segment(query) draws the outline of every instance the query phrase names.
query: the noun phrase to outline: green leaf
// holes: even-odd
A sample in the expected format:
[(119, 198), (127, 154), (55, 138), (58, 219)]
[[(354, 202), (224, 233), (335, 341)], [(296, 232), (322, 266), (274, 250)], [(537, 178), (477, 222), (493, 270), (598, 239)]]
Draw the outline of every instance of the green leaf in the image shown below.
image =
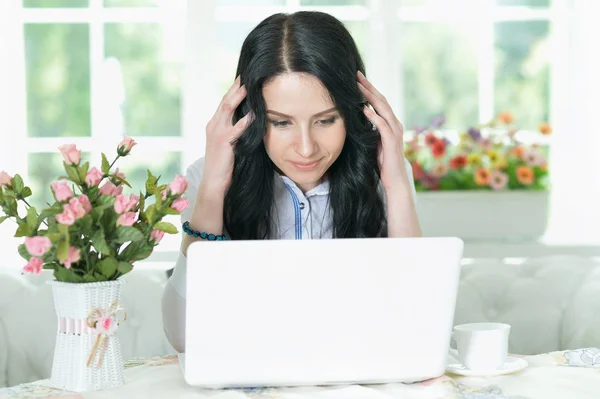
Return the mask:
[(50, 239), (52, 243), (57, 243), (60, 239), (61, 238), (61, 234), (59, 233), (47, 233), (44, 235)]
[(155, 204), (157, 209), (160, 209), (162, 206), (162, 195), (159, 189), (157, 189), (157, 190), (154, 196), (155, 196)]
[(29, 228), (27, 223), (25, 222), (19, 222), (17, 230), (14, 236), (15, 237), (25, 237), (29, 236), (30, 229)]
[(153, 246), (145, 245), (144, 245), (135, 252), (132, 257), (131, 256), (128, 260), (132, 262), (137, 261), (143, 260), (145, 259), (151, 255), (153, 251)]
[(63, 162), (64, 168), (70, 180), (75, 183), (78, 184), (80, 183), (79, 176), (78, 167), (73, 165), (70, 165), (65, 162)]
[(117, 271), (122, 274), (125, 274), (129, 272), (133, 269), (133, 265), (131, 263), (125, 262), (118, 262)]
[(62, 224), (57, 224), (57, 228), (60, 233), (68, 238), (69, 232), (69, 226)]
[(151, 255), (154, 246), (147, 243), (138, 241), (130, 243), (122, 252), (118, 257), (119, 259), (130, 263), (138, 260), (142, 260), (146, 258)]
[(57, 248), (56, 255), (59, 262), (64, 263), (68, 256), (69, 244), (69, 240), (62, 239), (59, 243)]
[(94, 221), (97, 221), (102, 218), (103, 215), (106, 210), (112, 207), (112, 205), (108, 204), (104, 205), (100, 205), (95, 207), (90, 214)]
[(49, 262), (44, 264), (43, 268), (47, 270), (54, 270), (60, 267), (61, 267), (58, 263), (54, 262)]
[(13, 177), (12, 182), (12, 188), (14, 192), (19, 196), (22, 192), (24, 188), (24, 184), (22, 178), (19, 174), (17, 174)]
[(159, 222), (154, 225), (154, 229), (156, 229), (164, 232), (168, 234), (176, 234), (178, 233), (178, 229), (172, 224), (168, 222)]
[(110, 176), (119, 182), (123, 184), (124, 184), (130, 188), (132, 188), (132, 186), (124, 179), (116, 175), (112, 175), (114, 176)]
[(28, 187), (24, 187), (23, 192), (22, 190), (21, 197), (24, 199), (30, 197), (32, 194), (32, 190)]
[(93, 252), (93, 251), (89, 253), (87, 257), (87, 264), (88, 270), (93, 270), (98, 262), (98, 258), (99, 254), (97, 252)]
[(180, 213), (174, 209), (170, 207), (168, 207), (164, 209), (163, 212), (164, 213), (167, 215), (179, 215)]
[(145, 198), (143, 194), (143, 193), (140, 192), (139, 198), (138, 208), (140, 211), (140, 219), (145, 220), (145, 215), (144, 211), (145, 205)]
[(55, 269), (54, 276), (59, 281), (73, 283), (83, 283), (84, 279), (80, 276), (75, 273), (73, 269), (67, 269), (61, 266)]
[(75, 273), (72, 269), (67, 269), (62, 266), (55, 269), (54, 276), (59, 281), (73, 283), (80, 283), (85, 282), (83, 278)]
[(91, 215), (87, 215), (77, 221), (78, 229), (81, 233), (86, 234), (86, 235), (92, 231), (94, 222), (92, 217)]
[(74, 278), (72, 277), (73, 273), (72, 273), (67, 269), (62, 266), (56, 269), (55, 268), (54, 277), (55, 277), (57, 281), (66, 282), (74, 282)]
[(97, 264), (97, 268), (104, 277), (110, 278), (116, 272), (117, 268), (117, 261), (114, 257), (109, 257), (102, 260)]
[(91, 275), (87, 274), (83, 276), (83, 281), (87, 283), (95, 282), (97, 281), (95, 277)]
[(53, 220), (55, 216), (63, 212), (62, 211), (62, 210), (54, 208), (49, 208), (43, 210), (38, 217), (37, 223), (38, 227), (44, 221), (49, 220)]
[(2, 224), (5, 220), (9, 219), (9, 216), (3, 216), (1, 217), (0, 218), (0, 224)]
[(5, 195), (5, 202), (8, 209), (11, 215), (12, 216), (16, 216), (18, 212), (18, 206), (16, 198), (12, 196), (9, 196)]
[(27, 212), (26, 221), (30, 232), (32, 232), (36, 230), (39, 225), (38, 224), (38, 216), (37, 211), (35, 207), (30, 207)]
[(94, 273), (93, 276), (94, 277), (96, 281), (100, 282), (102, 281), (106, 281), (108, 280), (107, 277), (106, 277), (99, 273)]
[(85, 179), (87, 175), (89, 168), (89, 162), (87, 162), (82, 166), (80, 166), (78, 171), (79, 173), (79, 178), (81, 183), (85, 182)]
[(102, 157), (101, 170), (105, 175), (108, 175), (110, 170), (110, 164), (105, 154), (103, 153), (102, 152), (101, 157)]
[(87, 194), (89, 199), (93, 202), (96, 197), (98, 196), (99, 192), (99, 188), (97, 187), (88, 187), (88, 189)]
[(113, 206), (115, 201), (115, 197), (111, 196), (100, 196), (97, 200), (98, 205), (106, 205)]
[(106, 241), (104, 231), (100, 226), (95, 232), (92, 237), (92, 242), (95, 249), (100, 253), (107, 256), (111, 256), (112, 252)]
[(24, 259), (28, 261), (31, 259), (31, 255), (28, 252), (26, 248), (25, 244), (22, 244), (18, 246), (18, 252), (20, 256)]
[(144, 239), (144, 235), (137, 228), (133, 227), (119, 227), (116, 231), (115, 238), (113, 239), (116, 243), (121, 244), (131, 241), (139, 241)]
[(151, 194), (155, 194), (156, 186), (158, 179), (154, 176), (152, 174), (150, 170), (147, 170), (147, 173), (148, 177), (146, 181), (145, 186), (147, 193)]
[(156, 214), (156, 206), (157, 205), (153, 204), (152, 205), (151, 204), (145, 212), (146, 218), (146, 220), (150, 223), (151, 223), (155, 220)]

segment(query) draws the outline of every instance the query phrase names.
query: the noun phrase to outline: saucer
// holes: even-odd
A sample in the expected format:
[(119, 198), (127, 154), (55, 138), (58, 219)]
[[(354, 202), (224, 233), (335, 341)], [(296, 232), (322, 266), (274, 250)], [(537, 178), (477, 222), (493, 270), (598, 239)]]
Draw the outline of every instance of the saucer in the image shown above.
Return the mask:
[(507, 357), (505, 362), (499, 369), (484, 372), (471, 370), (465, 367), (456, 357), (449, 353), (446, 371), (450, 373), (463, 376), (480, 377), (489, 377), (510, 374), (524, 369), (528, 367), (528, 363), (525, 359), (509, 356)]

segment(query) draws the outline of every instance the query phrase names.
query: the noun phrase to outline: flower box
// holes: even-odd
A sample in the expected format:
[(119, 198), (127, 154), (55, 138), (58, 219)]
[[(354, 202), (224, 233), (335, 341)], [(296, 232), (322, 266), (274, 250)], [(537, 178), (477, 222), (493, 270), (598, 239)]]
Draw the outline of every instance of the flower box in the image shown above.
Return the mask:
[(417, 210), (424, 236), (456, 236), (465, 240), (498, 241), (512, 242), (532, 241), (537, 239), (544, 234), (547, 226), (548, 204), (549, 193), (545, 191), (536, 191), (516, 190), (495, 192), (491, 191), (467, 190), (463, 191), (437, 191), (418, 192), (417, 197)]

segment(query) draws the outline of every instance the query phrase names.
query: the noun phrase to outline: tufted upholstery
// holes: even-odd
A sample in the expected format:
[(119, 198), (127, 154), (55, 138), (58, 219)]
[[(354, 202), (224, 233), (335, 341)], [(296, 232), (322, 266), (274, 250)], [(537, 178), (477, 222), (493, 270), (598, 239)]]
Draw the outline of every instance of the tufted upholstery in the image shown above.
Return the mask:
[[(588, 258), (567, 257), (536, 258), (519, 263), (499, 260), (466, 261), (462, 271), (455, 318), (455, 324), (479, 321), (502, 321), (513, 325), (509, 349), (514, 353), (531, 354), (581, 347), (600, 346), (600, 300), (600, 261)], [(44, 283), (52, 276), (21, 276), (17, 270), (0, 269), (0, 387), (49, 377), (56, 325), (50, 286)], [(164, 338), (161, 322), (160, 300), (166, 279), (164, 270), (139, 268), (125, 277), (128, 283), (123, 287), (123, 306), (128, 310), (128, 318), (119, 331), (125, 357), (161, 355), (174, 352)]]
[(501, 321), (512, 325), (510, 340), (511, 353), (534, 354), (600, 345), (600, 300), (600, 260), (591, 258), (560, 256), (543, 258), (533, 258), (523, 262), (510, 262), (498, 260), (480, 260), (464, 265), (461, 274), (455, 319), (455, 324), (480, 321)]

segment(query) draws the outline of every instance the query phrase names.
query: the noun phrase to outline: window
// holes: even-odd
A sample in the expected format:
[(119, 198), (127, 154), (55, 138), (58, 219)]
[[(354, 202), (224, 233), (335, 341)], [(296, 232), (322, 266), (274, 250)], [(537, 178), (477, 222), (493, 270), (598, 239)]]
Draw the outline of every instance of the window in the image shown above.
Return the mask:
[[(32, 204), (42, 208), (51, 198), (50, 183), (62, 173), (62, 160), (56, 149), (60, 144), (74, 142), (84, 152), (83, 156), (98, 166), (101, 152), (113, 157), (118, 143), (123, 135), (133, 136), (139, 143), (132, 156), (120, 160), (118, 165), (135, 189), (142, 189), (146, 178), (146, 168), (161, 174), (165, 182), (184, 170), (183, 157), (185, 146), (182, 138), (181, 111), (182, 73), (184, 58), (184, 35), (185, 1), (137, 0), (0, 0), (1, 8), (12, 22), (0, 28), (10, 42), (4, 52), (3, 60), (9, 60), (7, 85), (10, 96), (7, 123), (2, 125), (2, 130), (9, 132), (25, 151), (3, 157), (0, 168), (23, 174), (34, 193)], [(157, 250), (177, 252), (180, 237), (167, 235)], [(9, 239), (14, 230), (12, 223), (6, 222), (0, 228), (1, 237)]]
[[(511, 111), (523, 127), (534, 128), (543, 120), (559, 119), (560, 107), (556, 99), (576, 98), (566, 95), (576, 69), (564, 69), (576, 19), (595, 14), (592, 5), (580, 0), (259, 0), (250, 2), (243, 0), (0, 0), (0, 42), (3, 61), (0, 65), (0, 102), (0, 126), (4, 142), (9, 135), (14, 145), (0, 149), (0, 169), (27, 174), (38, 205), (49, 199), (48, 185), (61, 169), (56, 147), (66, 142), (74, 142), (98, 165), (101, 151), (111, 153), (123, 134), (132, 136), (139, 142), (134, 155), (120, 164), (136, 188), (142, 185), (146, 168), (161, 172), (167, 181), (204, 153), (204, 127), (233, 79), (241, 45), (248, 32), (260, 21), (272, 13), (312, 9), (328, 12), (342, 20), (352, 33), (365, 60), (370, 77), (383, 90), (407, 128), (426, 124), (434, 117), (444, 113), (449, 128), (461, 128), (491, 119), (496, 112)], [(168, 236), (157, 249), (152, 258), (172, 261), (178, 252), (179, 236)], [(8, 222), (0, 226), (0, 236), (8, 240), (13, 227)], [(560, 35), (561, 47), (552, 47), (552, 33)]]

